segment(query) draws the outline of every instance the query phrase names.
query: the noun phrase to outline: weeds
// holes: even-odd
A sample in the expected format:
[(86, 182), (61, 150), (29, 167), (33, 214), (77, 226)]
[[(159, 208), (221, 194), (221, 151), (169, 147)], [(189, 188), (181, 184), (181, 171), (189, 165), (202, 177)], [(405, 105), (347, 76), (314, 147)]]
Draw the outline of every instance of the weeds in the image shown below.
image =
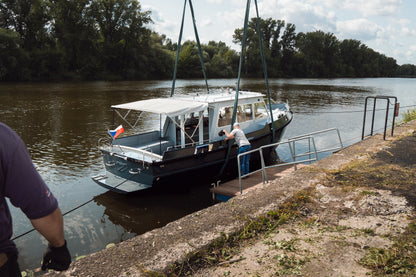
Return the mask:
[[(232, 235), (222, 234), (218, 240), (203, 251), (195, 253), (191, 253), (186, 261), (182, 263), (177, 263), (172, 266), (167, 275), (172, 276), (186, 276), (198, 269), (223, 264), (231, 259), (239, 253), (239, 246), (251, 239), (257, 238), (262, 235), (266, 236), (277, 229), (277, 227), (292, 220), (302, 216), (301, 211), (305, 204), (311, 202), (314, 191), (310, 190), (304, 190), (296, 193), (282, 205), (279, 209), (269, 212), (264, 216), (253, 219), (247, 218), (243, 229)], [(299, 268), (305, 261), (290, 257), (278, 259), (278, 263), (284, 267), (283, 271), (291, 272), (293, 274), (297, 274)], [(295, 251), (294, 240), (289, 241), (283, 241), (276, 243), (275, 247), (286, 250)], [(238, 260), (245, 259), (240, 257)]]
[(300, 276), (301, 274), (302, 267), (308, 260), (309, 259), (304, 259), (298, 258), (294, 255), (281, 254), (281, 255), (274, 256), (277, 261), (277, 264), (279, 268), (277, 272), (276, 271), (276, 276), (281, 276), (289, 274), (292, 274)]
[(367, 255), (359, 261), (359, 263), (373, 270), (373, 275), (380, 276), (402, 274), (408, 276), (412, 274), (416, 274), (416, 223), (415, 221), (409, 224), (405, 232), (395, 239), (394, 244), (389, 249), (370, 248)]
[(416, 119), (416, 109), (412, 108), (414, 109), (410, 109), (402, 113), (402, 123), (406, 123), (411, 121), (415, 119)]

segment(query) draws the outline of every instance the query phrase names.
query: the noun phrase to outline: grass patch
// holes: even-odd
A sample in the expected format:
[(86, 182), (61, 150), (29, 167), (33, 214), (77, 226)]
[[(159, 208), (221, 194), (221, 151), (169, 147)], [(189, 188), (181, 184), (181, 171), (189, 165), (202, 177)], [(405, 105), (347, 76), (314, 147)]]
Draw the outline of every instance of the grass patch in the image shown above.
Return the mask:
[(406, 111), (402, 112), (402, 123), (406, 123), (411, 121), (415, 119), (416, 119), (416, 109), (412, 108), (414, 109), (410, 109)]
[[(195, 253), (190, 253), (185, 262), (174, 264), (166, 274), (169, 276), (191, 276), (197, 270), (201, 268), (206, 268), (244, 259), (244, 257), (235, 258), (239, 253), (240, 246), (262, 236), (266, 236), (275, 230), (279, 226), (302, 216), (302, 209), (308, 203), (312, 202), (314, 190), (304, 190), (296, 193), (277, 209), (269, 212), (264, 216), (253, 219), (247, 219), (243, 229), (232, 235), (222, 234), (220, 238), (206, 249)], [(278, 263), (283, 267), (283, 272), (291, 272), (295, 274), (299, 271), (299, 267), (305, 263), (305, 261), (290, 257), (278, 258)], [(287, 242), (281, 242), (275, 247), (294, 250), (294, 240)]]
[(394, 244), (389, 249), (370, 248), (368, 254), (358, 262), (362, 265), (373, 270), (373, 276), (387, 276), (385, 275), (395, 276), (400, 275), (407, 276), (416, 274), (416, 222), (412, 222), (407, 228), (405, 232), (395, 239)]
[[(372, 188), (392, 191), (392, 194), (405, 197), (410, 205), (416, 208), (416, 179), (415, 160), (413, 155), (414, 149), (415, 133), (399, 141), (393, 142), (389, 148), (378, 152), (372, 155), (368, 155), (368, 159), (350, 164), (343, 169), (330, 172), (327, 179), (329, 186), (340, 186), (346, 191), (358, 188), (363, 188), (360, 193), (361, 196), (372, 196), (376, 194), (372, 190)], [(391, 237), (394, 243), (391, 247), (385, 249), (379, 248), (370, 248), (364, 258), (359, 261), (360, 264), (372, 270), (371, 275), (376, 276), (416, 276), (416, 220), (409, 224), (405, 232), (395, 237)], [(403, 117), (407, 122), (416, 118), (416, 110), (409, 111)], [(361, 229), (360, 233), (370, 236), (376, 235), (373, 229)]]
[(278, 269), (276, 273), (276, 276), (285, 276), (289, 274), (291, 275), (295, 275), (300, 276), (302, 275), (301, 271), (304, 264), (309, 261), (307, 258), (300, 258), (295, 256), (297, 255), (292, 255), (282, 254), (274, 257), (277, 261)]

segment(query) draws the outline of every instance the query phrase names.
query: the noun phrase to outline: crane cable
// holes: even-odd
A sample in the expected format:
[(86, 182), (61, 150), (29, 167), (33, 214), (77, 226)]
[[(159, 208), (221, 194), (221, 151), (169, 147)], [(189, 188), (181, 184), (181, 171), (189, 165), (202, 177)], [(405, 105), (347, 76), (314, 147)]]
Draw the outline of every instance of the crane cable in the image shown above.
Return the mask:
[[(250, 0), (247, 0), (245, 16), (243, 33), (242, 46), (240, 56), (239, 66), (238, 73), (237, 84), (234, 102), (233, 109), (232, 119), (230, 128), (232, 132), (234, 123), (236, 122), (236, 115), (239, 95), (241, 76), (242, 67), (244, 56), (245, 46), (246, 42), (248, 25), (250, 6)], [(267, 93), (267, 97), (269, 104), (269, 108), (270, 112), (271, 122), (272, 142), (276, 141), (275, 140), (275, 133), (274, 129), (272, 108), (270, 96), (267, 69), (264, 52), (263, 45), (263, 41), (261, 33), (260, 18), (258, 10), (257, 0), (254, 0), (255, 4), (257, 20), (257, 29), (259, 40), (259, 44), (262, 62), (263, 72), (265, 79)], [(222, 167), (218, 176), (222, 175), (229, 160), (229, 156), (231, 151), (232, 144), (228, 140), (228, 147), (227, 152), (224, 163)]]
[(186, 5), (187, 1), (189, 1), (194, 31), (197, 43), (199, 54), (201, 65), (207, 91), (208, 95), (209, 93), (209, 89), (205, 67), (203, 59), (203, 55), (199, 37), (197, 29), (196, 23), (193, 6), (191, 0), (185, 0), (184, 3), (183, 11), (182, 15), (181, 26), (178, 40), (178, 44), (176, 54), (173, 77), (171, 93), (171, 97), (174, 95), (176, 80), (178, 63), (182, 37), (183, 33), (184, 21), (186, 10)]

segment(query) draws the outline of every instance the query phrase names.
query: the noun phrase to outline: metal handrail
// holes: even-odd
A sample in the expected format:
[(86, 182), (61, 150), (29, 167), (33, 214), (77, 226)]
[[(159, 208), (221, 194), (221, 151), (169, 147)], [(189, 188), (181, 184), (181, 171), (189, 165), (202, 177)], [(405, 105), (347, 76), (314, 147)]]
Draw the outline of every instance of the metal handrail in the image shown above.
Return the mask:
[(395, 120), (395, 116), (396, 117), (398, 112), (398, 108), (397, 97), (393, 96), (367, 96), (365, 100), (365, 105), (363, 123), (362, 136), (362, 140), (364, 140), (365, 124), (367, 112), (367, 107), (368, 99), (374, 99), (373, 109), (372, 116), (372, 120), (370, 136), (374, 135), (373, 134), (374, 123), (376, 107), (376, 103), (378, 99), (382, 99), (387, 100), (386, 113), (385, 120), (384, 133), (383, 138), (385, 141), (386, 137), (387, 127), (389, 108), (390, 103), (390, 99), (394, 99), (394, 109), (393, 120), (392, 125), (391, 136), (393, 136)]
[[(344, 148), (341, 137), (340, 132), (338, 128), (329, 128), (327, 129), (326, 129), (309, 133), (302, 135), (297, 136), (287, 139), (289, 140), (296, 139), (308, 136), (311, 136), (319, 134), (326, 133), (332, 131), (336, 131), (338, 136), (340, 146), (338, 147), (329, 148), (323, 149), (316, 151), (317, 154), (326, 152), (342, 150)], [(311, 151), (310, 148), (310, 143), (308, 147), (309, 148), (309, 152)], [(294, 149), (294, 153), (296, 150), (297, 149)]]
[[(242, 153), (237, 155), (238, 173), (239, 178), (240, 194), (242, 194), (242, 184), (241, 179), (256, 173), (260, 171), (262, 172), (262, 178), (263, 184), (268, 181), (266, 169), (276, 167), (294, 164), (296, 169), (296, 164), (313, 161), (317, 161), (317, 154), (315, 145), (314, 138), (310, 136), (306, 136), (308, 137), (303, 137), (282, 142), (275, 143), (259, 147), (259, 148)], [(293, 157), (293, 162), (279, 164), (267, 166), (265, 164), (263, 152), (263, 149), (272, 147), (276, 147), (282, 144), (288, 144), (291, 149), (290, 143), (295, 144), (296, 141), (305, 140), (305, 139), (312, 140), (313, 147), (315, 151), (312, 153), (315, 153), (315, 158), (311, 158), (306, 160), (296, 161), (297, 157), (303, 156), (311, 154), (310, 151), (306, 153), (295, 155), (291, 148), (292, 159)], [(241, 176), (241, 166), (240, 157), (253, 153), (257, 152), (258, 151), (260, 155), (261, 167), (260, 169), (253, 171)]]
[[(344, 147), (341, 137), (340, 132), (338, 128), (330, 128), (305, 134), (290, 138), (287, 141), (274, 143), (273, 144), (265, 145), (253, 150), (243, 153), (237, 155), (238, 172), (240, 189), (240, 194), (242, 194), (242, 187), (241, 180), (242, 178), (256, 173), (260, 171), (262, 172), (262, 179), (263, 183), (268, 182), (268, 178), (266, 169), (270, 168), (283, 166), (290, 165), (294, 165), (295, 170), (297, 170), (297, 164), (316, 161), (318, 160), (318, 154), (325, 152), (342, 150)], [(266, 166), (264, 160), (263, 149), (272, 147), (276, 147), (282, 144), (288, 144), (291, 154), (293, 162), (289, 162)], [(240, 157), (253, 153), (259, 151), (261, 164), (261, 168), (255, 171), (249, 173), (245, 175), (241, 176)], [(339, 141), (340, 146), (318, 150), (316, 148), (315, 140), (313, 136), (314, 135), (330, 132), (331, 131), (336, 131)], [(295, 142), (299, 141), (308, 139), (308, 151), (304, 153), (300, 153), (296, 154)], [(296, 159), (305, 156), (309, 156), (309, 159), (298, 161)], [(313, 154), (315, 157), (311, 158)]]

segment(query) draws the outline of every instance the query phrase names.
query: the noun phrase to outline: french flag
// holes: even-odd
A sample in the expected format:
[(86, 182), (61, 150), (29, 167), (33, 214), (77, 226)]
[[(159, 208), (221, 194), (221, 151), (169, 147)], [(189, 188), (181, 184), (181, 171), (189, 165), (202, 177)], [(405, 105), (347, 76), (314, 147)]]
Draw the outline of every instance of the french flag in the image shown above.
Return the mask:
[(119, 125), (116, 129), (112, 130), (109, 130), (110, 135), (115, 139), (116, 138), (121, 134), (124, 133), (124, 129), (122, 125)]

